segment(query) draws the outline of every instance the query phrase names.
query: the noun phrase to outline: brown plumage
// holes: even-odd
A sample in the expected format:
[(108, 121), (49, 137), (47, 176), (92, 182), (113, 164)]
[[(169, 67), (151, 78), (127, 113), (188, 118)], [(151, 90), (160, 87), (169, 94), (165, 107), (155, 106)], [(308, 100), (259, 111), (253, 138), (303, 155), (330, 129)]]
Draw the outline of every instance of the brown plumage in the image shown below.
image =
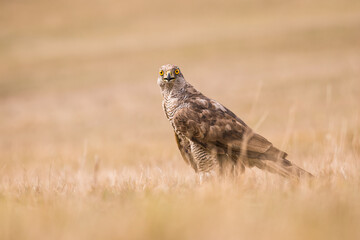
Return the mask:
[(246, 167), (251, 167), (255, 166), (262, 169), (288, 177), (312, 176), (312, 175), (286, 159), (287, 154), (273, 146), (267, 139), (256, 133), (231, 111), (216, 101), (208, 98), (198, 91), (184, 79), (183, 75), (178, 67), (170, 64), (161, 67), (159, 72), (158, 83), (160, 87), (163, 98), (163, 109), (174, 130), (177, 144), (182, 156), (186, 162), (192, 166), (194, 170), (202, 175), (214, 173), (226, 174), (230, 173), (235, 174), (243, 172)]

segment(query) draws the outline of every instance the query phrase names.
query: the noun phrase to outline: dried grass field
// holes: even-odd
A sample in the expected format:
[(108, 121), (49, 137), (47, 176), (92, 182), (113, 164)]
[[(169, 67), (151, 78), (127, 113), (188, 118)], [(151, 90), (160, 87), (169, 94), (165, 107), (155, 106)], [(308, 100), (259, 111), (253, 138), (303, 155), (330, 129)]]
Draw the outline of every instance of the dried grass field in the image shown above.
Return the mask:
[[(214, 239), (360, 239), (360, 2), (355, 0), (239, 1), (112, 1), (63, 0), (59, 1), (4, 1), (0, 2), (0, 239)], [(171, 128), (162, 111), (160, 91), (156, 83), (159, 66), (168, 63), (179, 65), (187, 80), (206, 95), (223, 103), (253, 128), (289, 154), (289, 159), (314, 174), (316, 178), (295, 183), (278, 176), (250, 168), (238, 179), (221, 179), (199, 184), (193, 170), (181, 159)]]

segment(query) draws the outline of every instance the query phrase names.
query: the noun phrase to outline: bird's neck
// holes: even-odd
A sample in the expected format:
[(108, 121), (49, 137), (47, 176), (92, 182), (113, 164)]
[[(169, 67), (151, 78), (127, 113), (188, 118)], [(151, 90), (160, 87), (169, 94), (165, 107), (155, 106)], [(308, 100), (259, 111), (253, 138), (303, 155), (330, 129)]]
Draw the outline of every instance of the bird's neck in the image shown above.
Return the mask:
[(175, 87), (176, 86), (171, 86), (173, 87), (165, 87), (162, 92), (162, 93), (164, 100), (169, 99), (177, 100), (181, 100), (184, 96), (184, 89)]
[(163, 103), (164, 109), (168, 118), (171, 123), (176, 112), (180, 109), (185, 106), (185, 100), (187, 97), (185, 93), (185, 89), (177, 89), (174, 88), (170, 89), (165, 89), (162, 91), (163, 99)]

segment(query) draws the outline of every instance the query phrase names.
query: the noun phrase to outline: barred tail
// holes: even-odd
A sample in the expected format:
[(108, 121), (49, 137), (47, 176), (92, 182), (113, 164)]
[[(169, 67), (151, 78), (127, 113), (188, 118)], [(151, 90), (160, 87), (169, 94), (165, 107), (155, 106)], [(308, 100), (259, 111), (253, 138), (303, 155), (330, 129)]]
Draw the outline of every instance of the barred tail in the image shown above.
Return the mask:
[(276, 161), (271, 161), (267, 160), (263, 161), (263, 165), (262, 168), (271, 172), (279, 174), (284, 177), (293, 178), (308, 177), (312, 177), (314, 176), (310, 173), (290, 162), (289, 160), (285, 159), (281, 159)]
[(281, 151), (274, 147), (270, 147), (270, 149), (264, 153), (264, 154), (260, 163), (255, 165), (261, 169), (263, 169), (273, 173), (276, 173), (284, 177), (292, 178), (309, 177), (313, 177), (313, 175), (305, 170), (299, 167), (288, 160), (286, 158), (287, 154), (286, 153)]

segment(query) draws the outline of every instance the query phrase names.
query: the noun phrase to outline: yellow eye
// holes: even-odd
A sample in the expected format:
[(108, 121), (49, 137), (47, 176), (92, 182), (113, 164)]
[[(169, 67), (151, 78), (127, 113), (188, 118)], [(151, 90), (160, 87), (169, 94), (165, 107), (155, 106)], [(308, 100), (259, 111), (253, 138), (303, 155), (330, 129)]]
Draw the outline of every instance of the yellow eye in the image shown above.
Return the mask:
[(176, 69), (175, 72), (175, 74), (179, 74), (180, 73), (179, 69)]
[(164, 75), (164, 71), (161, 70), (159, 73), (161, 77), (162, 76)]

